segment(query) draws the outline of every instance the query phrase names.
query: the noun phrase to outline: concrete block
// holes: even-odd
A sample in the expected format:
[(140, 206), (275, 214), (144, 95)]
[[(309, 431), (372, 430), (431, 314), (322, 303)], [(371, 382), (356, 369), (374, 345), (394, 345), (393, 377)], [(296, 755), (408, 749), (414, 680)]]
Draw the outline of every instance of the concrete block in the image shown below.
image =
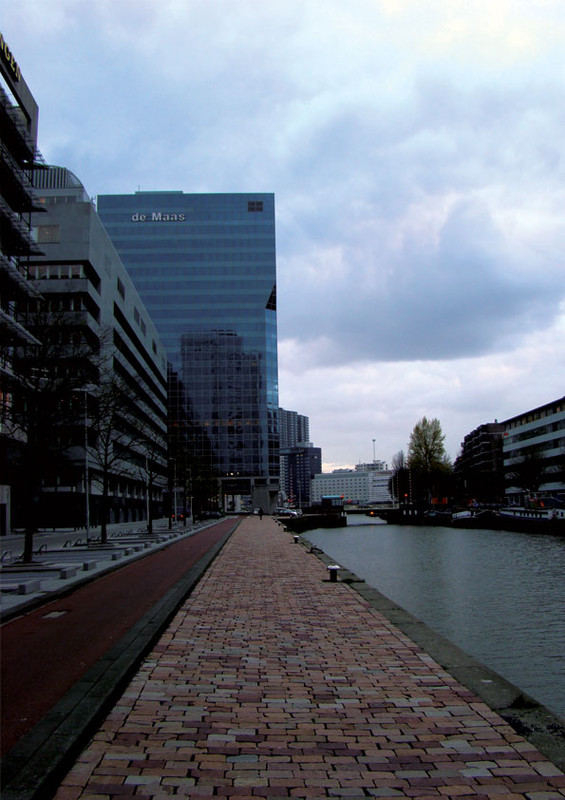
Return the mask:
[(77, 572), (77, 567), (71, 566), (67, 567), (60, 568), (60, 578), (65, 579), (75, 577)]
[(36, 580), (37, 581), (26, 581), (28, 582), (18, 584), (18, 594), (23, 595), (30, 594), (40, 590), (41, 589), (41, 585), (40, 581)]

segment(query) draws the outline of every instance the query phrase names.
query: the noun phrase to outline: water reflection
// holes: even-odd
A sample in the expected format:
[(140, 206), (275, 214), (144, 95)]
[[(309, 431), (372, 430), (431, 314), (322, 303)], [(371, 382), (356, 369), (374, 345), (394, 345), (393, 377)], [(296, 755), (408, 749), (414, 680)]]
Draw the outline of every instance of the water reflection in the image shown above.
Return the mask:
[(533, 696), (565, 719), (565, 540), (558, 537), (489, 531), (400, 526), (375, 524), (309, 532), (306, 536), (335, 560), (350, 569), (395, 602)]

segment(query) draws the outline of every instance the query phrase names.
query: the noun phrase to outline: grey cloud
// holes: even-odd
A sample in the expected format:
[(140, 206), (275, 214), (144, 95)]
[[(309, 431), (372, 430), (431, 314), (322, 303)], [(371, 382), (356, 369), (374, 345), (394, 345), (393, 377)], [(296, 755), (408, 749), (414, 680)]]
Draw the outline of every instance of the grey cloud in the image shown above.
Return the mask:
[[(320, 362), (337, 364), (358, 360), (452, 359), (489, 353), (519, 340), (524, 330), (542, 329), (550, 325), (558, 312), (563, 285), (533, 271), (528, 272), (510, 249), (485, 209), (468, 201), (455, 207), (440, 232), (437, 247), (411, 237), (390, 266), (377, 259), (370, 267), (357, 261), (353, 243), (345, 255), (348, 266), (344, 274), (334, 281), (321, 281), (317, 289), (315, 278), (307, 288), (304, 304), (295, 301), (290, 312), (282, 315), (281, 330), (300, 331), (304, 341), (326, 338), (326, 346), (318, 351)], [(314, 318), (305, 311), (307, 302), (316, 302), (325, 313)], [(387, 278), (371, 282), (371, 272), (377, 276), (387, 266)]]

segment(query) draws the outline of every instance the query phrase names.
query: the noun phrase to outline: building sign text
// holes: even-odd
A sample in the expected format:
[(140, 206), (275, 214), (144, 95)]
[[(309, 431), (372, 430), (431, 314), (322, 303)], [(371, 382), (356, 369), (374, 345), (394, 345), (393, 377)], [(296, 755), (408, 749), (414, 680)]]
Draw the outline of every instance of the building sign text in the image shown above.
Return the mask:
[(19, 81), (21, 78), (21, 73), (20, 68), (14, 58), (13, 54), (8, 46), (1, 33), (0, 34), (0, 52), (2, 60), (4, 61), (11, 73), (15, 81)]
[(131, 222), (182, 222), (186, 220), (186, 213), (155, 212), (156, 211), (145, 213), (135, 212), (131, 217)]

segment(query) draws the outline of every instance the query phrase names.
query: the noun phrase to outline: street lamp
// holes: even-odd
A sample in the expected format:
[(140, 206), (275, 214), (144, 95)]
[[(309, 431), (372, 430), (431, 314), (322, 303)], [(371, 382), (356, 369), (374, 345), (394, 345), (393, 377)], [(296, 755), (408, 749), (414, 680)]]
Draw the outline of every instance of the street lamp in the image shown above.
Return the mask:
[(150, 531), (151, 524), (150, 521), (150, 498), (149, 494), (150, 490), (149, 469), (148, 460), (148, 456), (149, 455), (145, 454), (145, 461), (146, 483), (146, 505), (147, 527), (149, 533)]

